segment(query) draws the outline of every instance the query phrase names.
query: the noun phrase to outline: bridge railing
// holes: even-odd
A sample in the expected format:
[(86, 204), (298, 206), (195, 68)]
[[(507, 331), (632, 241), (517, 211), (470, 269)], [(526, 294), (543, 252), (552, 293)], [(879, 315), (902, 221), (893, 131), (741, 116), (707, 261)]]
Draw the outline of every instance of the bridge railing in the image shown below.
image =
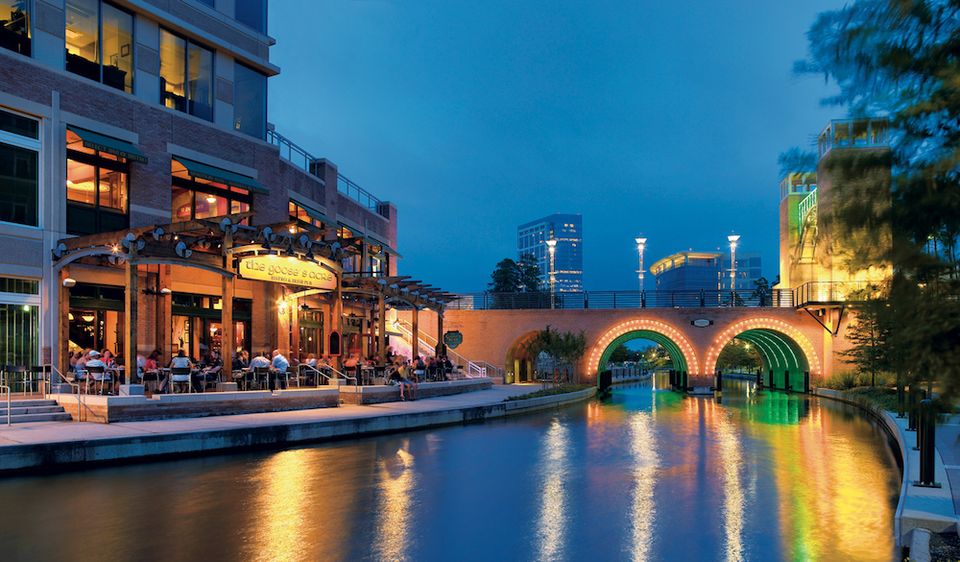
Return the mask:
[(457, 299), (447, 304), (445, 309), (452, 310), (553, 309), (625, 309), (648, 308), (713, 308), (736, 307), (767, 307), (790, 308), (795, 306), (793, 289), (775, 289), (764, 292), (750, 290), (734, 291), (707, 290), (695, 291), (609, 291), (557, 292), (551, 300), (550, 292), (529, 292), (507, 293), (486, 292), (461, 294)]
[(851, 282), (810, 282), (803, 284), (796, 288), (795, 293), (796, 306), (804, 306), (818, 304), (834, 304), (861, 301), (867, 298), (881, 298), (888, 290), (887, 284), (883, 282), (875, 283), (855, 281)]

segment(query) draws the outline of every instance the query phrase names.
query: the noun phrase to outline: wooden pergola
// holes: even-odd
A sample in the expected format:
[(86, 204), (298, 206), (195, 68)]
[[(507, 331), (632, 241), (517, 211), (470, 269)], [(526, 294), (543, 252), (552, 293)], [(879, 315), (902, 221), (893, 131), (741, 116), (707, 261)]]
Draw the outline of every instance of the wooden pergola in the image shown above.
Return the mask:
[(342, 291), (346, 294), (365, 295), (376, 300), (378, 313), (377, 336), (379, 340), (377, 345), (379, 362), (383, 364), (386, 360), (386, 309), (388, 304), (398, 309), (411, 311), (411, 340), (412, 358), (419, 356), (419, 311), (425, 309), (434, 311), (437, 315), (437, 323), (438, 345), (442, 347), (443, 327), (443, 314), (445, 305), (459, 297), (408, 276), (381, 276), (346, 273), (342, 282)]
[[(237, 276), (235, 258), (261, 254), (295, 257), (299, 260), (324, 263), (334, 271), (338, 279), (336, 291), (339, 297), (340, 274), (339, 261), (346, 252), (338, 241), (325, 239), (327, 232), (298, 222), (289, 222), (253, 227), (240, 223), (253, 214), (248, 212), (209, 220), (194, 220), (61, 239), (53, 251), (54, 271), (59, 272), (60, 293), (59, 367), (65, 372), (68, 365), (69, 325), (67, 321), (69, 309), (69, 288), (64, 281), (68, 278), (65, 267), (72, 263), (95, 260), (124, 269), (125, 294), (124, 311), (125, 329), (123, 354), (129, 364), (135, 364), (137, 353), (137, 317), (140, 292), (137, 271), (139, 265), (175, 265), (201, 269), (221, 275), (222, 340), (232, 342), (234, 338), (233, 301)], [(232, 370), (232, 353), (222, 353), (224, 373)]]
[[(61, 239), (52, 253), (54, 271), (59, 272), (60, 290), (59, 367), (65, 372), (68, 365), (69, 327), (68, 317), (70, 288), (63, 282), (68, 278), (66, 266), (72, 263), (93, 262), (123, 268), (125, 285), (123, 354), (129, 365), (135, 364), (137, 353), (137, 321), (140, 290), (137, 271), (139, 265), (173, 265), (196, 268), (218, 274), (221, 279), (222, 341), (234, 342), (233, 302), (238, 260), (246, 257), (264, 255), (284, 256), (321, 264), (337, 276), (336, 288), (330, 292), (302, 287), (285, 297), (297, 299), (320, 292), (333, 293), (333, 315), (337, 339), (342, 335), (342, 311), (344, 294), (375, 300), (378, 313), (378, 350), (381, 363), (386, 359), (386, 331), (385, 320), (387, 304), (395, 308), (412, 311), (412, 348), (415, 357), (419, 352), (418, 312), (423, 309), (436, 311), (438, 319), (438, 341), (442, 347), (444, 306), (458, 296), (406, 276), (385, 276), (378, 273), (354, 274), (342, 272), (339, 263), (345, 255), (357, 251), (358, 239), (337, 240), (335, 231), (293, 221), (253, 227), (240, 223), (253, 214), (248, 212), (207, 220), (200, 219)], [(222, 353), (224, 373), (232, 371), (232, 353)], [(167, 334), (157, 334), (161, 341)]]

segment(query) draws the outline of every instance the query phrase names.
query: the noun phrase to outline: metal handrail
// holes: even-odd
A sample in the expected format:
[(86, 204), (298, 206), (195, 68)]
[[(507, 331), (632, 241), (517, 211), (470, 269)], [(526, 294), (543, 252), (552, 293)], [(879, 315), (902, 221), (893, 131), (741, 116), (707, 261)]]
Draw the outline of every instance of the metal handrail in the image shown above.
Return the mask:
[(11, 412), (12, 414), (11, 392), (11, 388), (6, 385), (0, 385), (0, 391), (6, 392), (7, 400), (7, 426), (10, 426), (12, 423)]
[[(63, 382), (76, 389), (77, 403), (77, 422), (81, 422), (85, 406), (84, 394), (81, 391), (80, 384), (69, 381), (63, 373), (53, 364), (45, 364), (40, 366), (46, 371), (46, 367), (50, 369), (49, 371), (51, 378), (48, 389), (53, 385), (52, 377), (55, 372)], [(61, 395), (59, 383), (57, 383), (57, 393), (58, 397)]]
[[(331, 376), (324, 373), (319, 369), (315, 367), (301, 363), (300, 368), (311, 371), (323, 377), (328, 381), (332, 380)], [(332, 370), (336, 370), (329, 366), (325, 366)], [(319, 378), (316, 378), (317, 382), (319, 382)], [(318, 383), (314, 386), (320, 386)]]
[(331, 371), (344, 378), (348, 380), (354, 380), (355, 386), (359, 386), (359, 381), (357, 377), (353, 377), (346, 374), (342, 372), (331, 366), (329, 367)]
[[(418, 335), (418, 339), (429, 348), (434, 347), (439, 343), (437, 339), (425, 332), (420, 332)], [(469, 364), (473, 362), (448, 347), (446, 349), (446, 353), (459, 360), (458, 364)], [(398, 319), (397, 324), (404, 333), (412, 339), (412, 326), (409, 326), (409, 323), (404, 320)], [(423, 339), (424, 337), (432, 339), (432, 344), (429, 340)]]
[(546, 291), (501, 293), (492, 292), (464, 293), (445, 305), (445, 310), (574, 309), (700, 308), (755, 307), (791, 308), (796, 306), (793, 289), (777, 289), (699, 290), (678, 291), (656, 290), (558, 292), (553, 295)]

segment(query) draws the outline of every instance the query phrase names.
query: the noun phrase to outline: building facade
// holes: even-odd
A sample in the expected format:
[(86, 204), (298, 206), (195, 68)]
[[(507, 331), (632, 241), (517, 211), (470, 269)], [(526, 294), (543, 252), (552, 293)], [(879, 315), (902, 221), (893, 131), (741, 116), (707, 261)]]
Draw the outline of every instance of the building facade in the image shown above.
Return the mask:
[[(779, 288), (804, 288), (802, 293), (838, 291), (842, 286), (855, 290), (863, 284), (881, 282), (889, 277), (891, 270), (886, 264), (873, 264), (868, 267), (857, 266), (856, 251), (860, 238), (873, 239), (877, 232), (838, 232), (829, 217), (840, 207), (853, 202), (856, 206), (872, 205), (881, 211), (890, 205), (889, 196), (878, 196), (890, 192), (889, 125), (885, 119), (838, 119), (830, 122), (818, 136), (818, 159), (816, 170), (804, 170), (788, 173), (780, 183), (780, 281)], [(889, 226), (879, 225), (881, 243), (893, 244)], [(814, 299), (842, 300), (843, 295), (811, 295)]]
[(540, 277), (545, 288), (549, 286), (550, 278), (550, 258), (547, 241), (553, 239), (557, 240), (554, 259), (555, 287), (558, 292), (583, 292), (582, 216), (578, 214), (554, 214), (517, 226), (517, 258), (519, 259), (528, 254), (534, 257), (540, 270)]
[(656, 261), (650, 266), (650, 271), (656, 280), (656, 290), (661, 291), (728, 291), (732, 289), (739, 291), (753, 291), (756, 287), (756, 281), (762, 277), (761, 268), (761, 259), (758, 253), (742, 252), (736, 253), (735, 286), (731, 287), (730, 275), (731, 271), (731, 262), (729, 254), (718, 252), (704, 252), (686, 251), (676, 253)]
[[(382, 277), (396, 273), (397, 208), (373, 196), (342, 175), (331, 161), (313, 156), (281, 135), (267, 120), (267, 81), (280, 70), (270, 62), (265, 0), (0, 0), (0, 246), (0, 362), (17, 365), (53, 364), (65, 367), (68, 352), (82, 347), (146, 354), (157, 348), (166, 361), (179, 348), (196, 358), (207, 352), (281, 348), (287, 355), (365, 353), (372, 349), (375, 314), (369, 300), (345, 290), (348, 278)], [(265, 280), (240, 268), (245, 258), (281, 258), (281, 254), (303, 274), (323, 277), (326, 288), (304, 293), (311, 283), (281, 277)], [(226, 239), (256, 241), (261, 247), (245, 254), (225, 245)]]

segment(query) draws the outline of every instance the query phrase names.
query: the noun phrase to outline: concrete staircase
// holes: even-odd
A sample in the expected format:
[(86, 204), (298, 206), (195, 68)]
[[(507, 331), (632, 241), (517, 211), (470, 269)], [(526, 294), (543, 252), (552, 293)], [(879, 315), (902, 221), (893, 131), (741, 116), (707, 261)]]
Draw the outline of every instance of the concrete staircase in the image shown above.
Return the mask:
[[(11, 423), (37, 422), (48, 421), (71, 421), (72, 417), (54, 400), (38, 399), (28, 399), (26, 400), (15, 400), (11, 401), (10, 415)], [(7, 404), (5, 400), (0, 402), (0, 427), (7, 423)]]

